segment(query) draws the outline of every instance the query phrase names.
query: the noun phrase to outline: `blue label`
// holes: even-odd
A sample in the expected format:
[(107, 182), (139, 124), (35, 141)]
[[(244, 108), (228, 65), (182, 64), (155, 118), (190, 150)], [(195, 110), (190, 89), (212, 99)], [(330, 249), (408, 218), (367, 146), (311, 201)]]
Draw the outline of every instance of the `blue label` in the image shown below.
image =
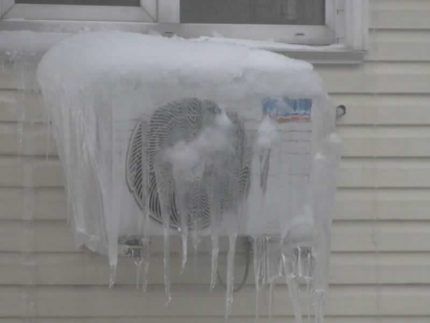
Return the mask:
[(311, 118), (312, 100), (304, 98), (302, 99), (291, 99), (287, 97), (280, 98), (268, 98), (264, 99), (262, 103), (263, 107), (263, 114), (266, 115), (280, 123), (287, 122), (309, 122)]

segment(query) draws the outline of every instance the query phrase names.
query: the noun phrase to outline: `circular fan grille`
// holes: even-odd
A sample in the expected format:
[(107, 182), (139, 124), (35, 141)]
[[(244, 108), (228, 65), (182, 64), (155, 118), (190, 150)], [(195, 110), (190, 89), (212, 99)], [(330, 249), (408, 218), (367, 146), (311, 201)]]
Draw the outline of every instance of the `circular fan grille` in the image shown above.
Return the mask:
[[(180, 143), (189, 143), (198, 138), (206, 128), (214, 125), (216, 118), (223, 112), (214, 102), (193, 98), (173, 102), (157, 109), (148, 121), (144, 116), (139, 120), (132, 133), (128, 147), (126, 177), (128, 186), (140, 208), (145, 212), (149, 212), (150, 217), (159, 223), (163, 223), (163, 213), (167, 213), (172, 228), (177, 229), (181, 228), (181, 211), (183, 224), (185, 214), (187, 227), (191, 230), (200, 230), (209, 226), (211, 219), (211, 213), (217, 212), (217, 218), (228, 211), (234, 211), (238, 206), (249, 186), (249, 160), (246, 145), (243, 125), (235, 114), (227, 114), (232, 126), (228, 138), (231, 149), (219, 152), (212, 158), (210, 163), (205, 163), (201, 178), (180, 186), (180, 192), (176, 192), (180, 179), (174, 177), (173, 170), (174, 165), (165, 162), (162, 157), (166, 150)], [(182, 200), (177, 201), (180, 195)]]

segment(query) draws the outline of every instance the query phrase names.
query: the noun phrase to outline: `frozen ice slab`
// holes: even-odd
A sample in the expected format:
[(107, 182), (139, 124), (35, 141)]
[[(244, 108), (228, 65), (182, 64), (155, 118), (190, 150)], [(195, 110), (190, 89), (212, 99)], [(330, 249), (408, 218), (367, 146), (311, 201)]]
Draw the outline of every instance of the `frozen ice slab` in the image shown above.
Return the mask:
[[(149, 251), (148, 240), (155, 235), (164, 235), (166, 293), (170, 300), (170, 235), (177, 234), (182, 237), (184, 267), (187, 260), (187, 242), (190, 236), (196, 247), (202, 236), (210, 236), (213, 243), (212, 270), (217, 270), (219, 236), (228, 236), (230, 240), (226, 306), (228, 315), (232, 303), (235, 242), (237, 236), (252, 236), (258, 252), (254, 251), (258, 289), (267, 285), (274, 286), (276, 279), (284, 277), (291, 288), (297, 319), (301, 319), (300, 299), (301, 285), (305, 281), (307, 294), (315, 294), (319, 304), (323, 301), (327, 278), (331, 221), (339, 143), (335, 134), (334, 114), (320, 80), (310, 64), (266, 51), (235, 44), (115, 32), (82, 34), (65, 39), (46, 54), (39, 65), (38, 78), (53, 124), (56, 141), (66, 175), (67, 191), (73, 213), (73, 224), (77, 241), (91, 249), (109, 256), (113, 283), (119, 248), (124, 245)], [(150, 261), (138, 251), (138, 263)], [(211, 273), (211, 287), (215, 284), (215, 274)]]

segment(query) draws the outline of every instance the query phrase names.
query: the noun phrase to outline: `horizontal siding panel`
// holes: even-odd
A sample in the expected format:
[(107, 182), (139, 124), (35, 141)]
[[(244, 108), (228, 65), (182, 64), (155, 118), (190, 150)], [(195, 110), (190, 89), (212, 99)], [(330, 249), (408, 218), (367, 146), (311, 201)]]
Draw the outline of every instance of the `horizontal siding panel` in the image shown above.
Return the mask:
[(383, 188), (428, 188), (430, 184), (430, 163), (426, 160), (415, 160), (375, 159), (353, 159), (343, 161), (339, 173), (338, 187), (347, 188), (374, 188), (378, 187)]
[(354, 252), (371, 251), (377, 250), (382, 252), (387, 251), (393, 252), (400, 251), (409, 252), (428, 251), (429, 247), (424, 245), (430, 243), (430, 227), (427, 223), (389, 222), (381, 222), (377, 223), (361, 222), (356, 223), (345, 222), (341, 223), (334, 223), (332, 234), (332, 251)]
[[(206, 287), (176, 287), (173, 291), (173, 300), (169, 307), (164, 306), (166, 299), (162, 286), (151, 290), (146, 294), (131, 288), (115, 288), (111, 289), (98, 287), (52, 288), (38, 288), (36, 292), (37, 296), (34, 300), (34, 308), (29, 308), (42, 317), (69, 318), (76, 316), (81, 317), (111, 317), (132, 316), (169, 317), (222, 316), (224, 312), (225, 291), (216, 291), (209, 293)], [(378, 315), (422, 316), (430, 314), (428, 303), (430, 295), (430, 287), (332, 287), (329, 299), (328, 314), (341, 316)], [(23, 314), (24, 304), (22, 289), (14, 287), (0, 289), (0, 300), (8, 300), (0, 303), (0, 317), (13, 316), (19, 313)], [(255, 309), (255, 291), (251, 288), (246, 288), (236, 295), (233, 306), (233, 316), (246, 316), (252, 319)], [(277, 316), (291, 315), (290, 303), (288, 299), (288, 293), (285, 288), (279, 288), (275, 291), (273, 307), (273, 314)], [(261, 313), (267, 315), (266, 306), (262, 306)], [(413, 297), (413, 302), (409, 301)]]
[[(333, 226), (332, 239), (333, 244), (332, 249), (339, 252), (364, 252), (377, 250), (391, 252), (430, 252), (430, 226), (421, 222), (377, 222), (369, 221), (357, 222), (345, 221), (343, 222), (335, 222)], [(76, 252), (71, 231), (65, 222), (43, 222), (39, 223), (13, 222), (2, 221), (0, 228), (0, 252), (32, 252)], [(161, 242), (159, 238), (153, 241), (154, 250), (161, 250)], [(179, 241), (171, 246), (174, 252), (180, 252), (180, 245)], [(203, 250), (208, 250), (209, 246), (202, 245)]]
[(343, 140), (343, 156), (348, 157), (430, 157), (430, 127), (384, 127), (380, 128), (372, 126), (370, 127), (356, 127), (352, 128), (344, 127), (340, 128), (339, 132)]
[(409, 94), (416, 93), (430, 93), (430, 64), (406, 63), (371, 63), (370, 62), (357, 66), (345, 66), (341, 65), (331, 66), (321, 66), (317, 68), (329, 92), (334, 93), (358, 93), (377, 94), (392, 93), (396, 94), (401, 93)]
[(13, 186), (38, 187), (58, 187), (63, 186), (63, 179), (61, 166), (58, 159), (34, 158), (6, 157), (0, 157), (0, 186), (8, 186), (15, 187)]
[[(347, 108), (347, 114), (337, 121), (340, 125), (346, 125), (430, 125), (430, 113), (427, 113), (429, 109), (430, 94), (426, 95), (386, 95), (382, 94), (370, 95), (336, 94), (331, 96), (335, 105), (344, 104)], [(29, 122), (46, 122), (40, 95), (18, 91), (0, 91), (0, 122), (11, 122), (19, 120), (25, 120)], [(21, 100), (24, 102), (18, 104), (15, 102)], [(20, 109), (20, 105), (27, 108)]]
[(23, 69), (17, 70), (15, 66), (6, 64), (3, 63), (2, 58), (0, 58), (0, 64), (3, 64), (3, 68), (0, 74), (0, 90), (26, 90), (31, 91), (39, 89), (38, 85), (35, 72), (38, 64), (34, 62)]
[(429, 284), (430, 280), (429, 269), (430, 271), (430, 258), (428, 253), (390, 253), (386, 254), (378, 252), (374, 254), (363, 253), (351, 254), (348, 253), (331, 255), (330, 284), (362, 284), (366, 285), (371, 284), (381, 285), (388, 284), (392, 285), (401, 284)]
[(0, 204), (2, 207), (2, 212), (0, 212), (0, 219), (7, 219), (12, 220), (27, 219), (31, 218), (41, 220), (62, 220), (66, 219), (66, 197), (63, 189), (39, 189), (7, 188), (0, 188)]
[(46, 124), (12, 123), (0, 124), (0, 154), (9, 155), (20, 155), (24, 156), (29, 155), (40, 155), (45, 156), (56, 155), (56, 145), (50, 133), (50, 129)]
[(42, 99), (41, 95), (30, 91), (6, 90), (0, 90), (0, 122), (9, 122), (21, 120), (26, 120), (36, 122), (45, 121), (45, 116), (43, 108)]
[(372, 10), (370, 17), (370, 27), (378, 29), (398, 29), (413, 30), (415, 29), (430, 30), (430, 21), (428, 18), (430, 15), (430, 10), (426, 6), (422, 6), (421, 10), (417, 9), (393, 10), (385, 9), (385, 8), (378, 10)]
[(334, 218), (344, 220), (367, 220), (371, 219), (392, 220), (430, 220), (430, 190), (400, 189), (382, 189), (344, 190), (340, 189), (337, 193), (336, 208)]
[[(90, 285), (99, 285), (106, 286), (109, 280), (108, 260), (104, 257), (82, 252), (74, 254), (36, 254), (32, 256), (17, 254), (2, 254), (0, 260), (0, 285), (73, 285), (81, 286)], [(388, 254), (380, 253), (376, 254), (362, 253), (350, 254), (336, 253), (331, 256), (330, 283), (334, 285), (373, 284), (394, 285), (417, 284), (430, 284), (430, 253), (403, 254)], [(174, 254), (171, 259), (171, 280), (173, 284), (187, 284), (208, 285), (210, 280), (210, 254), (202, 254), (196, 259), (191, 255), (185, 271), (181, 272), (181, 259), (179, 254)], [(136, 267), (131, 259), (122, 259), (118, 268), (116, 283), (118, 286), (127, 285), (135, 285)], [(148, 279), (150, 285), (156, 285), (163, 284), (163, 260), (160, 253), (151, 256), (150, 268)], [(245, 263), (245, 257), (242, 253), (236, 256), (236, 279), (241, 279)], [(247, 284), (251, 286), (254, 282), (251, 259), (251, 268)], [(225, 253), (220, 260), (220, 266), (225, 263)]]
[[(336, 93), (430, 93), (430, 64), (406, 63), (399, 64), (379, 63), (368, 63), (357, 66), (340, 65), (320, 66), (317, 69), (321, 75), (329, 92)], [(14, 71), (6, 71), (0, 74), (0, 89), (6, 90), (13, 89), (37, 89), (36, 82), (30, 80), (35, 77), (28, 77), (28, 84), (22, 85), (14, 77)]]
[[(377, 187), (386, 188), (430, 188), (430, 163), (426, 160), (422, 160), (418, 159), (414, 160), (366, 159), (363, 160), (357, 159), (348, 160), (343, 161), (340, 168), (338, 186), (344, 188), (373, 188)], [(30, 158), (0, 157), (0, 187), (20, 187), (24, 186), (31, 187), (63, 187), (63, 179), (61, 167), (58, 159)]]
[[(384, 127), (366, 126), (349, 128), (342, 125), (339, 129), (339, 133), (343, 140), (343, 155), (347, 157), (430, 157), (430, 130), (428, 126), (400, 127)], [(0, 124), (0, 155), (47, 156), (56, 156), (56, 145), (53, 139), (49, 133), (48, 127), (41, 124), (25, 124), (21, 127), (14, 123)]]
[(425, 32), (421, 32), (414, 30), (407, 31), (403, 30), (374, 30), (370, 32), (369, 52), (365, 60), (372, 61), (387, 61), (426, 62), (430, 61), (430, 33), (426, 31)]
[(370, 6), (371, 10), (395, 10), (399, 11), (408, 10), (430, 10), (430, 2), (427, 0), (370, 0)]
[[(428, 323), (428, 318), (422, 317), (394, 317), (368, 316), (363, 317), (340, 316), (336, 317), (325, 317), (325, 323), (367, 323), (371, 322), (386, 323)], [(31, 322), (34, 323), (120, 323), (142, 323), (143, 318), (132, 318), (123, 316), (125, 317), (105, 318), (49, 318), (36, 319), (32, 318)], [(165, 317), (161, 318), (153, 317), (144, 317), (144, 323), (190, 323), (192, 319), (196, 319), (197, 318), (184, 317), (180, 318), (174, 317)], [(285, 317), (275, 318), (260, 317), (258, 322), (265, 323), (296, 323), (292, 317), (283, 316)], [(198, 323), (218, 323), (223, 322), (223, 317), (198, 317)], [(251, 316), (246, 316), (244, 317), (235, 317), (229, 318), (229, 323), (249, 323), (255, 319)], [(23, 323), (23, 319), (14, 318), (0, 319), (0, 323)]]
[(373, 95), (361, 95), (340, 94), (331, 96), (335, 105), (344, 104), (347, 108), (347, 114), (337, 121), (339, 125), (382, 125), (386, 126), (391, 125), (430, 125), (430, 115), (429, 111), (430, 105), (430, 95), (385, 95), (381, 94)]
[[(366, 220), (378, 218), (384, 220), (430, 220), (430, 216), (428, 211), (430, 208), (430, 190), (399, 189), (397, 190), (365, 189), (361, 190), (357, 189), (350, 190), (338, 190), (337, 196), (336, 209), (334, 218), (338, 220)], [(2, 206), (2, 212), (0, 212), (0, 219), (7, 220), (15, 220), (32, 218), (36, 220), (66, 220), (66, 196), (62, 188), (29, 190), (18, 188), (0, 188), (0, 203)]]

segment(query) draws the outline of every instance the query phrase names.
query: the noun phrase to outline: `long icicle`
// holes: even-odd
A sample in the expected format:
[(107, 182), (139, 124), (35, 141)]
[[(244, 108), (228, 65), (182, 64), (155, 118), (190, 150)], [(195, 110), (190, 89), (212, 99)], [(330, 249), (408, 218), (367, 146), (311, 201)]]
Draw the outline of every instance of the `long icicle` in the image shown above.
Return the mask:
[(235, 254), (236, 246), (237, 234), (229, 234), (229, 246), (227, 258), (227, 267), (226, 288), (225, 311), (225, 320), (227, 321), (230, 314), (231, 314), (231, 310), (233, 301), (234, 285), (234, 270)]
[(163, 166), (161, 160), (157, 160), (155, 169), (156, 171), (157, 178), (159, 178), (159, 182), (157, 186), (158, 194), (160, 202), (161, 214), (163, 222), (163, 267), (164, 265), (163, 273), (165, 293), (167, 298), (166, 305), (169, 305), (172, 299), (171, 295), (170, 284), (171, 286), (170, 277), (170, 209), (169, 198), (170, 194), (169, 189), (173, 188), (173, 183), (165, 179), (165, 175), (163, 172)]
[[(179, 210), (180, 228), (181, 238), (182, 252), (181, 269), (181, 273), (183, 273), (185, 269), (187, 263), (188, 255), (188, 232), (189, 234), (188, 225), (188, 211), (184, 204), (185, 197), (183, 192), (184, 188), (176, 184), (176, 190), (177, 194), (175, 194), (176, 198), (176, 204)], [(180, 176), (175, 176), (175, 182), (182, 183)], [(186, 184), (181, 184), (184, 185)]]
[[(218, 276), (218, 269), (219, 247), (219, 231), (217, 218), (221, 216), (221, 212), (217, 198), (217, 196), (213, 188), (208, 191), (210, 191), (209, 197), (210, 207), (210, 216), (211, 252), (211, 267), (210, 290), (212, 290), (215, 288)], [(212, 178), (212, 184), (213, 186), (216, 178)]]
[(287, 285), (290, 299), (292, 303), (295, 320), (296, 323), (303, 323), (301, 308), (299, 298), (299, 291), (298, 286), (294, 272), (288, 268), (288, 260), (286, 256), (282, 254), (282, 260), (284, 265)]
[(219, 238), (216, 232), (212, 232), (211, 241), (212, 246), (211, 249), (211, 274), (210, 289), (213, 290), (216, 284), (217, 278), (218, 265), (219, 247)]
[(171, 284), (170, 279), (170, 230), (168, 224), (167, 226), (165, 225), (163, 229), (163, 235), (164, 255), (163, 259), (164, 271), (164, 275), (163, 273), (164, 278), (165, 292), (167, 298), (166, 305), (170, 304), (170, 303), (172, 299), (170, 287)]
[(324, 321), (324, 311), (325, 295), (325, 291), (323, 290), (316, 290), (314, 293), (314, 307), (315, 323), (323, 323)]
[(254, 249), (254, 253), (253, 257), (254, 267), (255, 290), (255, 308), (256, 306), (255, 315), (255, 321), (258, 322), (259, 318), (259, 314), (260, 292), (261, 288), (260, 284), (261, 268), (261, 263), (260, 254), (259, 252), (261, 247), (260, 244), (260, 239), (261, 238), (255, 237), (253, 241)]

